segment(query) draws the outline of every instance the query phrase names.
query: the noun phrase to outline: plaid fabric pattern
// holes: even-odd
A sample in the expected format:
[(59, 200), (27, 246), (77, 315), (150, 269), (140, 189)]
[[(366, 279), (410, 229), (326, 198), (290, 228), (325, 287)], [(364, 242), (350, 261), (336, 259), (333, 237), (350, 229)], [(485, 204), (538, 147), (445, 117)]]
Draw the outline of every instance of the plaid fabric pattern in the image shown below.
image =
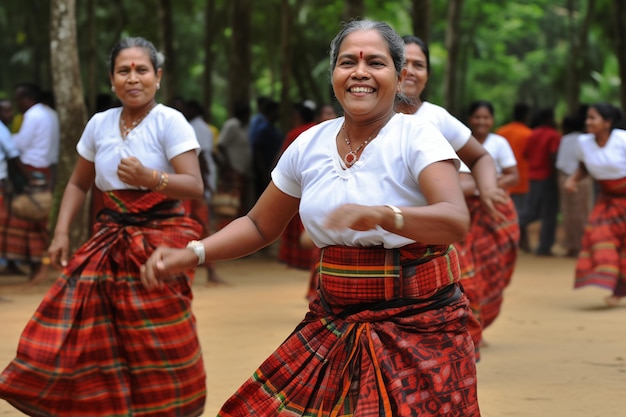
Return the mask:
[(590, 215), (582, 242), (582, 248), (578, 257), (575, 274), (575, 288), (591, 285), (597, 286), (611, 290), (615, 296), (626, 296), (626, 178), (618, 180), (600, 181), (602, 191)]
[(382, 301), (400, 298), (425, 298), (431, 296), (438, 290), (459, 280), (460, 275), (456, 250), (450, 245), (429, 246), (414, 244), (395, 250), (387, 250), (381, 247), (371, 247), (365, 248), (333, 246), (322, 248), (320, 252), (320, 260), (317, 264), (318, 275), (321, 285), (321, 297), (337, 312), (349, 305)]
[[(287, 417), (380, 417), (439, 416), (480, 417), (476, 391), (476, 372), (472, 341), (466, 329), (472, 318), (465, 295), (446, 305), (430, 309), (431, 300), (415, 300), (414, 304), (374, 310), (368, 308), (344, 317), (333, 314), (323, 307), (320, 297), (311, 302), (309, 312), (297, 328), (224, 405), (218, 415), (222, 417), (240, 417), (256, 415)], [(340, 247), (325, 248), (320, 268), (321, 293), (332, 295), (346, 293), (349, 287), (357, 295), (364, 294), (364, 302), (392, 300), (394, 292), (408, 297), (411, 291), (421, 291), (420, 286), (412, 284), (402, 287), (386, 283), (390, 281), (407, 282), (418, 278), (427, 283), (426, 274), (439, 272), (439, 277), (429, 280), (447, 285), (458, 280), (459, 273), (454, 250), (443, 247), (417, 248), (407, 251), (347, 248), (344, 257)], [(356, 297), (335, 296), (334, 302), (356, 302)], [(363, 288), (358, 281), (370, 279), (382, 281), (378, 286), (367, 284)], [(395, 258), (403, 263), (390, 262)], [(357, 261), (357, 265), (350, 265), (350, 261)], [(424, 311), (414, 312), (424, 307)]]
[[(471, 197), (466, 199), (471, 218), (470, 230), (463, 241), (455, 243), (459, 256), (462, 274), (462, 283), (470, 302), (471, 308), (483, 329), (487, 328), (499, 315), (503, 298), (503, 291), (510, 283), (517, 257), (520, 230), (516, 210), (511, 199), (506, 206), (499, 208), (505, 219), (501, 221), (494, 219), (483, 207), (479, 197)], [(475, 329), (472, 335), (475, 345), (478, 346), (482, 337), (480, 329)]]
[(310, 249), (305, 249), (300, 246), (300, 237), (304, 229), (299, 214), (296, 214), (290, 221), (282, 234), (279, 247), (278, 260), (286, 264), (287, 266), (299, 269), (309, 270), (314, 263), (314, 251)]
[(147, 291), (138, 278), (139, 268), (158, 244), (180, 247), (199, 236), (200, 226), (186, 216), (180, 203), (159, 211), (153, 208), (164, 201), (164, 196), (151, 192), (125, 191), (105, 193), (104, 206), (118, 213), (136, 213), (124, 225), (107, 214), (99, 214), (97, 233), (76, 252), (63, 272), (46, 295), (22, 334), (16, 357), (0, 376), (0, 396), (24, 413), (40, 416), (86, 417), (97, 416), (198, 416), (202, 414), (205, 398), (205, 373), (191, 305), (190, 275), (179, 276), (167, 282), (163, 290)]
[(579, 181), (577, 191), (573, 193), (566, 190), (564, 184), (569, 176), (563, 172), (559, 172), (559, 198), (562, 220), (563, 237), (560, 243), (564, 249), (571, 250), (580, 251), (581, 247), (582, 237), (584, 233), (584, 228), (589, 216), (591, 209), (592, 178), (589, 176)]
[[(49, 242), (48, 220), (34, 221), (22, 219), (11, 214), (10, 202), (11, 196), (8, 197), (3, 204), (2, 208), (3, 213), (0, 217), (0, 257), (10, 260), (26, 262), (38, 263), (46, 256)], [(37, 171), (43, 173), (49, 183), (51, 179), (51, 171), (47, 168), (35, 168), (27, 165), (26, 168), (29, 172)]]

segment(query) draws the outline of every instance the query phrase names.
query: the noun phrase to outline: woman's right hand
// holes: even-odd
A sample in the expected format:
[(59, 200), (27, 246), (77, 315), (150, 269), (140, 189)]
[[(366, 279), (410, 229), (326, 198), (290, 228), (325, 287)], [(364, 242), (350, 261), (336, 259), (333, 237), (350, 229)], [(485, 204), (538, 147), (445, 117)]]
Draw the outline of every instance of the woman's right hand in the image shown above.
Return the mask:
[(67, 264), (68, 255), (69, 247), (69, 234), (60, 233), (55, 235), (48, 249), (48, 253), (50, 258), (51, 263), (55, 268), (60, 269), (64, 268)]
[(139, 159), (133, 156), (129, 156), (121, 159), (120, 163), (118, 166), (117, 173), (120, 180), (126, 184), (133, 186), (139, 186), (149, 188), (154, 188), (159, 183), (160, 175), (157, 177), (157, 171), (152, 169), (146, 168)]
[(182, 272), (195, 268), (197, 265), (198, 259), (196, 255), (192, 250), (185, 248), (181, 249), (177, 249), (165, 247), (158, 247), (152, 254), (140, 270), (141, 280), (144, 286), (149, 290), (156, 288), (161, 288), (163, 285), (163, 281)]

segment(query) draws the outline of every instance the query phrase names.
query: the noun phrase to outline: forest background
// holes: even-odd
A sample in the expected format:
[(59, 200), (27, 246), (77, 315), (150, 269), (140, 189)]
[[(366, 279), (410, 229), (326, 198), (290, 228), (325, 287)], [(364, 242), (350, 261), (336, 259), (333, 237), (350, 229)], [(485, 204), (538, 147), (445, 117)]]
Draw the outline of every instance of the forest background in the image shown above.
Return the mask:
[[(256, 96), (270, 96), (281, 103), (281, 128), (288, 129), (292, 104), (305, 99), (335, 104), (329, 82), (328, 45), (343, 23), (356, 17), (387, 21), (400, 34), (416, 34), (430, 44), (432, 70), (425, 97), (464, 120), (463, 110), (471, 101), (482, 99), (494, 102), (497, 125), (508, 121), (514, 102), (523, 101), (535, 108), (554, 107), (560, 117), (576, 112), (580, 104), (607, 101), (626, 109), (626, 87), (620, 81), (626, 77), (626, 2), (622, 0), (432, 0), (78, 0), (24, 0), (0, 2), (0, 97), (12, 97), (15, 84), (28, 81), (54, 93), (62, 131), (58, 197), (75, 163), (75, 146), (99, 94), (111, 94), (107, 61), (111, 47), (125, 36), (142, 36), (152, 41), (165, 55), (164, 77), (158, 100), (167, 104), (175, 95), (204, 103), (210, 123), (221, 126), (234, 102), (247, 101), (254, 107)], [(74, 243), (84, 241), (85, 219), (78, 219)]]

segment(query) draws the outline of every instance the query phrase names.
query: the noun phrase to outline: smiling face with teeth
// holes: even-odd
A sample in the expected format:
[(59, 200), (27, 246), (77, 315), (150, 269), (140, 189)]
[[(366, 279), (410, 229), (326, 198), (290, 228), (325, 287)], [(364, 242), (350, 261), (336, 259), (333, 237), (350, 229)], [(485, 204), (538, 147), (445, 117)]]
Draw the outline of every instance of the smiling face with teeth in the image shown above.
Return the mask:
[(398, 91), (400, 82), (389, 50), (389, 46), (377, 30), (358, 30), (346, 36), (339, 48), (336, 64), (332, 73), (332, 83), (334, 92), (344, 111), (346, 118), (365, 118), (365, 121), (387, 119), (393, 110), (396, 95)]

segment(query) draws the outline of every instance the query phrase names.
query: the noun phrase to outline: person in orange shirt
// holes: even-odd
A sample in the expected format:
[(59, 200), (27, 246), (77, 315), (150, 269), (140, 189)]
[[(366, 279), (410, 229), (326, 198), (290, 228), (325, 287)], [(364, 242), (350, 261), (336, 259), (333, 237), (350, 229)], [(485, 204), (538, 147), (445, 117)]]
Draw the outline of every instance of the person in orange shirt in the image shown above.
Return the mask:
[(495, 133), (506, 138), (512, 149), (517, 162), (517, 166), (519, 174), (519, 180), (516, 186), (508, 188), (514, 203), (519, 216), (525, 210), (527, 197), (529, 190), (528, 167), (528, 162), (524, 156), (524, 154), (532, 129), (528, 126), (530, 118), (530, 107), (523, 103), (518, 103), (514, 105), (513, 114), (513, 121), (498, 128)]

